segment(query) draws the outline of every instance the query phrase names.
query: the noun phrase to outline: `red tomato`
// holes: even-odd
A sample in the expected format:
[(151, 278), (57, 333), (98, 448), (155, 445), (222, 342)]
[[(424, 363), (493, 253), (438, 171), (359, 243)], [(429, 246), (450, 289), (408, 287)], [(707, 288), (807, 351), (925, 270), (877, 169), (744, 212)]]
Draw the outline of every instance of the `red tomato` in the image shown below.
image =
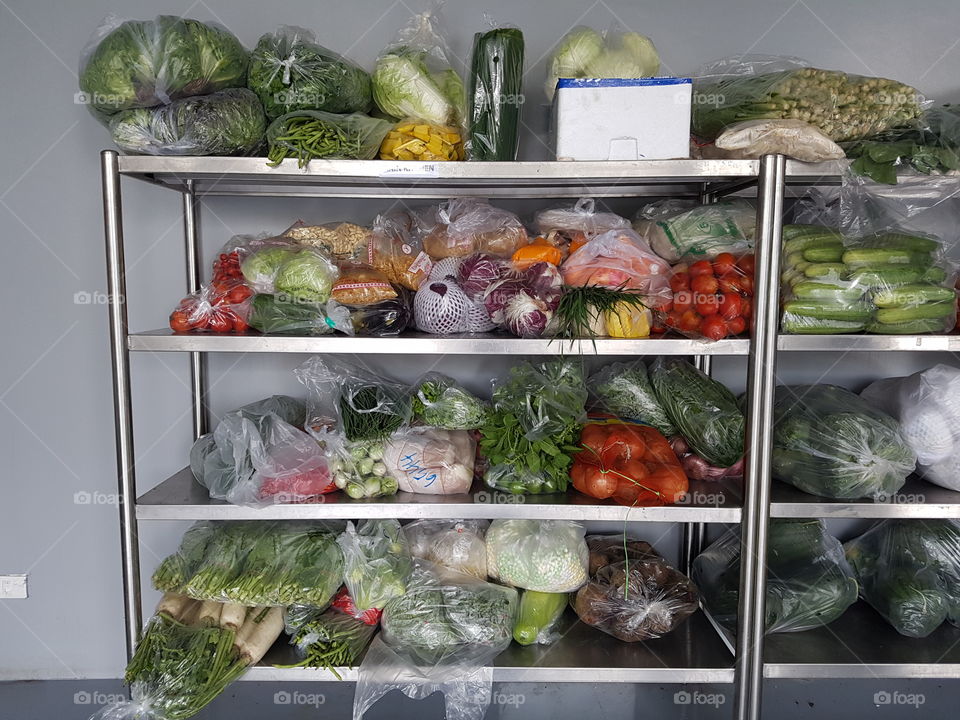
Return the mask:
[(743, 316), (739, 316), (727, 321), (727, 327), (731, 335), (741, 335), (746, 329), (746, 321)]
[(689, 275), (693, 277), (701, 275), (713, 275), (713, 268), (710, 262), (705, 260), (701, 260), (692, 264), (689, 271)]
[(669, 283), (671, 290), (675, 292), (690, 289), (690, 275), (686, 272), (676, 272), (671, 277)]
[(691, 281), (691, 290), (697, 295), (712, 295), (716, 293), (719, 287), (718, 280), (712, 275), (708, 275), (704, 274), (693, 277)]
[(694, 332), (699, 328), (701, 321), (701, 316), (692, 310), (688, 310), (681, 314), (677, 327), (681, 330), (688, 332)]
[(743, 291), (745, 293), (752, 296), (754, 292), (754, 278), (752, 274), (747, 274), (741, 278), (740, 284)]
[(718, 280), (719, 290), (724, 293), (742, 293), (742, 282), (744, 275), (734, 272), (721, 276)]
[(673, 301), (673, 309), (680, 313), (692, 309), (694, 296), (690, 290), (683, 290), (675, 293)]
[(738, 268), (745, 274), (753, 276), (755, 268), (755, 257), (752, 253), (741, 257), (737, 262)]
[(253, 294), (249, 287), (242, 285), (238, 285), (229, 292), (228, 297), (230, 304), (237, 304), (241, 303)]
[(239, 316), (235, 316), (232, 321), (233, 331), (239, 333), (248, 331), (249, 325), (245, 320)]
[(713, 269), (716, 275), (719, 276), (730, 273), (735, 269), (736, 259), (731, 253), (721, 253), (713, 260)]
[(716, 315), (719, 311), (719, 298), (715, 295), (708, 295), (704, 296), (697, 296), (694, 303), (694, 307), (699, 314), (705, 316)]
[(213, 312), (208, 323), (210, 330), (216, 333), (225, 333), (230, 332), (233, 328), (233, 322), (227, 314), (220, 312)]
[(723, 293), (720, 297), (720, 315), (726, 320), (730, 320), (741, 315), (742, 298), (738, 293)]
[(718, 315), (713, 315), (705, 317), (699, 328), (704, 337), (713, 340), (719, 340), (723, 338), (727, 335), (728, 329), (726, 321)]
[(746, 321), (750, 318), (752, 314), (752, 298), (744, 298), (741, 304), (741, 315)]
[(170, 314), (169, 323), (170, 327), (175, 333), (188, 332), (191, 328), (188, 314), (182, 310), (176, 310)]
[(681, 313), (674, 311), (669, 313), (664, 316), (664, 325), (667, 327), (678, 327), (680, 321)]

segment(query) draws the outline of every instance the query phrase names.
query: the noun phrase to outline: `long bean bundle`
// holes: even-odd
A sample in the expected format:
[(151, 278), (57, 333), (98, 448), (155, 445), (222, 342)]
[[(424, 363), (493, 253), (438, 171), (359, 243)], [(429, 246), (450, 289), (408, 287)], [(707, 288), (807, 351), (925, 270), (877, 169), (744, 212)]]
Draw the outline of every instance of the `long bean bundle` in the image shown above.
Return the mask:
[(295, 666), (302, 666), (328, 669), (341, 679), (335, 668), (340, 667), (353, 667), (369, 644), (377, 628), (376, 624), (372, 625), (334, 608), (307, 619), (292, 635), (291, 642), (298, 648), (304, 659)]
[(303, 168), (312, 158), (371, 159), (375, 157), (383, 139), (392, 126), (390, 122), (360, 114), (340, 115), (316, 111), (299, 111), (286, 114), (273, 121), (267, 131), (269, 165), (274, 168), (287, 158), (294, 157), (298, 159), (298, 167)]

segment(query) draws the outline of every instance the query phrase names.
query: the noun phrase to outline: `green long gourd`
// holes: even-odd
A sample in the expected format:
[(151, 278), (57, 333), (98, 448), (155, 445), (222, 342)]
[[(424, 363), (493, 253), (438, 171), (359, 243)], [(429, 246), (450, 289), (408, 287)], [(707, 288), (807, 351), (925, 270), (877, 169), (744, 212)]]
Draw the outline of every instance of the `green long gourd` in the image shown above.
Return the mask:
[(523, 100), (522, 88), (524, 51), (524, 39), (520, 30), (513, 28), (498, 28), (485, 33), (477, 33), (474, 38), (471, 66), (472, 71), (470, 81), (469, 160), (512, 161), (516, 159), (518, 148), (520, 117)]

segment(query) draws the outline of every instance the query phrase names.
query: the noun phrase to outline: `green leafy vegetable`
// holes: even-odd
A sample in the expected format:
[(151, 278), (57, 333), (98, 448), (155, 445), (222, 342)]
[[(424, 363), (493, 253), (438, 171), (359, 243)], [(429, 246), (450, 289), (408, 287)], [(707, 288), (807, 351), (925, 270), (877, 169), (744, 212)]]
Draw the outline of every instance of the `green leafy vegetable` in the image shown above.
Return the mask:
[(651, 40), (646, 36), (633, 32), (617, 33), (606, 42), (601, 34), (591, 28), (582, 26), (575, 28), (564, 36), (552, 52), (549, 60), (545, 91), (548, 99), (552, 100), (559, 78), (639, 78), (655, 76), (659, 72), (660, 64), (659, 56)]
[(480, 428), (485, 422), (489, 408), (488, 404), (474, 396), (450, 378), (438, 373), (430, 373), (420, 381), (413, 398), (413, 415), (427, 425), (447, 430), (470, 430)]
[(353, 667), (369, 644), (377, 628), (376, 624), (368, 624), (337, 609), (332, 608), (320, 613), (315, 613), (307, 617), (292, 634), (291, 642), (303, 656), (303, 661), (290, 667), (312, 667), (330, 670), (338, 679), (342, 679), (335, 668), (342, 667)]
[(407, 592), (407, 581), (412, 569), (412, 560), (404, 533), (397, 519), (361, 521), (355, 531), (352, 522), (348, 523), (346, 531), (338, 537), (337, 541), (344, 555), (345, 583), (358, 610), (382, 609), (388, 601)]
[(295, 301), (324, 302), (329, 299), (332, 287), (337, 275), (336, 266), (321, 252), (313, 248), (305, 248), (291, 254), (278, 269), (274, 282), (275, 291)]
[(670, 420), (657, 398), (649, 379), (646, 367), (641, 360), (628, 363), (617, 363), (605, 367), (590, 377), (588, 387), (598, 404), (604, 411), (622, 418), (637, 420), (651, 425), (668, 438), (677, 434), (677, 429)]
[(412, 118), (424, 120), (431, 124), (442, 125), (458, 125), (462, 118), (463, 85), (460, 78), (451, 67), (433, 76), (426, 65), (426, 53), (406, 48), (399, 48), (378, 58), (372, 78), (373, 96), (379, 108), (388, 115), (397, 119)]

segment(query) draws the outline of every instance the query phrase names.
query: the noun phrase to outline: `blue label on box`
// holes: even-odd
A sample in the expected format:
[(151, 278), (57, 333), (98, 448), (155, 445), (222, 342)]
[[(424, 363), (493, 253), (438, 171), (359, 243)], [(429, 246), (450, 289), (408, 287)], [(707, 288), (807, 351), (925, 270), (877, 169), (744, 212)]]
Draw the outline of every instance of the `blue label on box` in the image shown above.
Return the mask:
[(629, 87), (683, 85), (692, 84), (692, 78), (660, 77), (631, 79), (623, 78), (558, 78), (557, 88), (586, 88), (609, 87)]

